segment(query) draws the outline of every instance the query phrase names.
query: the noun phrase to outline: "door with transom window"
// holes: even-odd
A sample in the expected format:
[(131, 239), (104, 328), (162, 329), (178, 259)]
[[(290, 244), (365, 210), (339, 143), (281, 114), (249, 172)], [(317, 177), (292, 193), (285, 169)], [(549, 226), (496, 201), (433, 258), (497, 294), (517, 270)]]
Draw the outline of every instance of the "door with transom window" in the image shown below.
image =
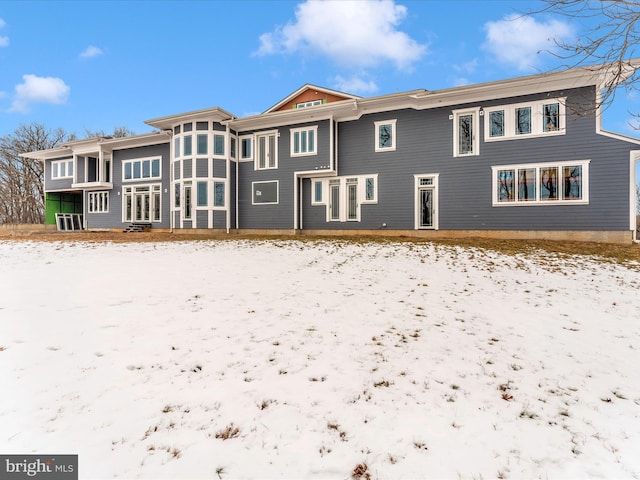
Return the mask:
[(438, 229), (438, 211), (437, 207), (438, 191), (437, 189), (438, 175), (415, 175), (415, 229)]

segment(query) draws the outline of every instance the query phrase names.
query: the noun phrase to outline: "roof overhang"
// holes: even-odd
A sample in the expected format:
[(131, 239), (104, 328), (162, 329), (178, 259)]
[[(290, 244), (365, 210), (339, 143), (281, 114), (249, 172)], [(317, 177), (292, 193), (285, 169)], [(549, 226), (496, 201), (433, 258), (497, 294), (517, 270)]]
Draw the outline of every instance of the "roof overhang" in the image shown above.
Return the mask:
[(218, 107), (199, 110), (173, 115), (162, 117), (145, 121), (145, 123), (153, 127), (163, 130), (171, 129), (176, 125), (186, 122), (202, 120), (206, 119), (219, 122), (231, 120), (236, 118), (234, 115), (227, 111)]
[(359, 99), (361, 97), (354, 95), (310, 84), (305, 84), (294, 92), (289, 95), (262, 113), (264, 114), (271, 113), (277, 111), (284, 105), (285, 105), (307, 90), (313, 90), (331, 95), (337, 97), (341, 97), (347, 100)]

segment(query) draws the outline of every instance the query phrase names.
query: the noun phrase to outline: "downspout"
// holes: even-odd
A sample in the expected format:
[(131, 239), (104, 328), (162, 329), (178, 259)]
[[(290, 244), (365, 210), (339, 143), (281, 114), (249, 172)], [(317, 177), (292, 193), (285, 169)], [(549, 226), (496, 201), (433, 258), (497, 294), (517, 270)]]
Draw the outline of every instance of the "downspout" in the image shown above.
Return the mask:
[[(230, 169), (231, 147), (231, 139), (230, 126), (228, 122), (225, 122), (226, 130), (226, 135), (228, 142), (229, 148), (227, 152), (226, 159), (226, 169), (225, 169), (227, 180), (226, 184), (228, 185), (230, 178)], [(231, 220), (229, 207), (230, 203), (230, 194), (228, 186), (225, 190), (225, 205), (227, 206), (225, 210), (226, 232), (228, 235), (230, 232), (230, 220)], [(238, 146), (236, 143), (236, 156)]]

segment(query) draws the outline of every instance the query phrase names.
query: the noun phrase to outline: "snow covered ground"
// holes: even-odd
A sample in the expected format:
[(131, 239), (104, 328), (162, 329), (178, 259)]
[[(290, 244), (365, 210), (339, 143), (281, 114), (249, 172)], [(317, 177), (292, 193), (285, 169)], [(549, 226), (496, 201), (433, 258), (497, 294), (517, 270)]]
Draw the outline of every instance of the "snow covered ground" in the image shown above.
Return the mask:
[(640, 478), (640, 272), (587, 257), (562, 258), (543, 253), (512, 257), (485, 250), (429, 244), (272, 241), (235, 240), (137, 244), (0, 242), (0, 453), (79, 454), (80, 478), (214, 479), (265, 478), (381, 478)]

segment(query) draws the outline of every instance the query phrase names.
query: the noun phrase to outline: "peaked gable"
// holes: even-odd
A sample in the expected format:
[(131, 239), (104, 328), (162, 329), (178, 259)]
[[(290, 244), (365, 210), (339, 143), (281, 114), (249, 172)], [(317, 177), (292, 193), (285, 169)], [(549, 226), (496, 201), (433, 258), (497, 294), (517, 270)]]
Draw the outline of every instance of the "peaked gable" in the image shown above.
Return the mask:
[(352, 99), (359, 99), (361, 97), (309, 84), (306, 84), (264, 112), (262, 113), (269, 113), (294, 109), (301, 104), (309, 104), (305, 106), (311, 106), (312, 102), (320, 101), (323, 104)]

